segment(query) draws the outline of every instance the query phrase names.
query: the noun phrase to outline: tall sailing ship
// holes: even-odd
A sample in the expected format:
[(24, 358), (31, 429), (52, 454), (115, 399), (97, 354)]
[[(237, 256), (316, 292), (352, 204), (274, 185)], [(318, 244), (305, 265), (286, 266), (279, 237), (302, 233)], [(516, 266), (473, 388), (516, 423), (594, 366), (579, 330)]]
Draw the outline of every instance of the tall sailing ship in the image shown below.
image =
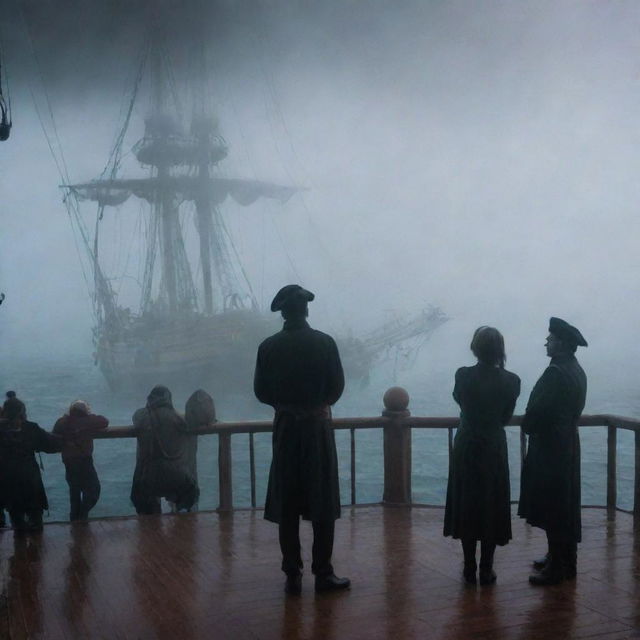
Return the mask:
[[(200, 90), (190, 91), (193, 99), (187, 127), (175, 106), (171, 64), (159, 27), (143, 53), (121, 129), (116, 138), (107, 166), (99, 178), (87, 182), (62, 185), (75, 228), (86, 251), (92, 273), (95, 360), (113, 391), (146, 389), (159, 382), (189, 386), (210, 386), (217, 391), (249, 391), (257, 345), (278, 326), (272, 314), (261, 309), (234, 245), (222, 207), (228, 198), (245, 207), (265, 198), (285, 203), (301, 189), (249, 179), (222, 177), (219, 166), (228, 155), (228, 146)], [(110, 211), (138, 198), (144, 206), (140, 229), (143, 240), (142, 272), (137, 306), (122, 302), (115, 279), (108, 274), (102, 260), (101, 227), (109, 222)], [(411, 343), (417, 349), (447, 317), (439, 308), (428, 307), (415, 317), (396, 318), (362, 337), (337, 338), (348, 377), (364, 380), (378, 358)], [(145, 89), (149, 104), (142, 138), (130, 149), (144, 175), (122, 175), (123, 146), (132, 117)], [(94, 230), (91, 234), (77, 204), (84, 201), (96, 202), (97, 212)], [(187, 215), (194, 219), (198, 239), (190, 245), (184, 240)], [(193, 68), (200, 69), (200, 82), (206, 82), (203, 47)], [(274, 291), (286, 282), (269, 283)]]

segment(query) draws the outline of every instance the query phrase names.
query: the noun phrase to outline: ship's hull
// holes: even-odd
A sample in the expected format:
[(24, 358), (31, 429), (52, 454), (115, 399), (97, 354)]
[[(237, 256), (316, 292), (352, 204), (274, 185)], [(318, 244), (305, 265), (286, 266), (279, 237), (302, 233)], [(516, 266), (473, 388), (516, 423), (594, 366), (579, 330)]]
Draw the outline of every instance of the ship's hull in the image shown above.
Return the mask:
[(105, 326), (97, 328), (96, 359), (110, 387), (114, 392), (131, 393), (148, 392), (155, 384), (164, 384), (173, 388), (188, 390), (203, 388), (226, 393), (250, 393), (252, 389), (253, 370), (257, 348), (261, 341), (276, 330), (278, 326), (275, 317), (250, 310), (233, 310), (211, 316), (193, 314), (172, 318), (147, 316), (133, 320), (117, 332)]

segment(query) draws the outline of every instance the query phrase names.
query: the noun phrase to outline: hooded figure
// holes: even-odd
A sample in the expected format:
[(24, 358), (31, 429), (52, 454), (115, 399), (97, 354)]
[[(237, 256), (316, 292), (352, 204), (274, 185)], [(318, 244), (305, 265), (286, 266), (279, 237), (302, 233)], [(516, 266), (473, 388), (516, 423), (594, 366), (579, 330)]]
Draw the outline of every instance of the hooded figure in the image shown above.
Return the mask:
[(580, 331), (563, 320), (552, 317), (549, 324), (549, 333), (545, 346), (551, 361), (532, 390), (522, 425), (523, 430), (529, 437), (527, 454), (523, 462), (518, 514), (530, 524), (546, 531), (549, 550), (547, 556), (533, 564), (542, 572), (529, 576), (530, 583), (538, 585), (556, 584), (566, 578), (572, 578), (576, 576), (577, 544), (581, 539), (580, 443), (577, 424), (585, 404), (587, 385), (586, 375), (575, 356), (576, 347), (588, 345)]
[[(212, 398), (206, 391), (199, 389), (194, 392), (189, 398), (185, 406), (185, 421), (190, 432), (201, 426), (211, 424), (216, 422), (216, 414), (214, 402)], [(189, 472), (198, 485), (197, 463), (198, 436), (192, 434), (187, 442), (188, 450), (188, 458)]]
[(282, 331), (264, 340), (258, 350), (253, 389), (257, 398), (275, 409), (273, 428), (273, 457), (269, 477), (264, 518), (279, 524), (279, 538), (283, 558), (282, 569), (287, 576), (285, 587), (286, 593), (297, 594), (301, 589), (302, 561), (300, 552), (299, 517), (312, 521), (314, 534), (312, 570), (316, 577), (315, 586), (317, 591), (346, 588), (351, 584), (348, 579), (335, 577), (331, 563), (335, 519), (340, 518), (340, 504), (337, 457), (330, 407), (340, 398), (344, 387), (343, 370), (335, 341), (328, 335), (311, 328), (307, 322), (307, 303), (314, 299), (314, 294), (297, 285), (287, 285), (277, 293), (271, 305), (271, 311), (281, 311), (285, 321)]
[(171, 394), (168, 388), (160, 385), (153, 388), (148, 397), (146, 407), (136, 411), (133, 417), (133, 425), (138, 430), (136, 462), (131, 493), (131, 499), (138, 514), (148, 514), (161, 513), (160, 497), (163, 497), (175, 505), (176, 510), (190, 510), (198, 498), (198, 488), (190, 466), (190, 458), (189, 441), (192, 437), (185, 421), (173, 408)]
[(53, 453), (61, 450), (62, 443), (61, 439), (45, 431), (35, 423), (27, 420), (25, 404), (16, 397), (14, 392), (8, 392), (0, 422), (0, 503), (9, 513), (12, 525), (16, 533), (42, 530), (42, 518), (43, 510), (48, 509), (48, 503), (39, 468), (34, 453), (39, 452)]

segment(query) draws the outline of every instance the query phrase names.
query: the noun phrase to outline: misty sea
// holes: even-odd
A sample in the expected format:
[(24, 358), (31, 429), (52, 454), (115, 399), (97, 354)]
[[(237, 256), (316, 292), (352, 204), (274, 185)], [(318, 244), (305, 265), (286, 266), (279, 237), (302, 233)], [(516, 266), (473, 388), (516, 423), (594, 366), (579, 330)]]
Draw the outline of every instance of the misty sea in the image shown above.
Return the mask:
[[(5, 364), (0, 373), (0, 391), (14, 389), (27, 405), (28, 417), (50, 431), (56, 419), (63, 414), (71, 401), (78, 398), (88, 401), (95, 412), (107, 416), (113, 426), (130, 425), (133, 411), (144, 405), (145, 398), (115, 396), (108, 388), (98, 368), (87, 357), (29, 358)], [(135, 439), (95, 441), (94, 460), (102, 485), (101, 498), (91, 517), (117, 516), (135, 514), (129, 496), (135, 461)], [(414, 429), (413, 434), (413, 497), (416, 502), (443, 505), (445, 498), (448, 464), (446, 431)], [(358, 502), (379, 502), (382, 495), (383, 462), (381, 429), (356, 431), (356, 485)], [(582, 498), (584, 504), (606, 504), (606, 431), (605, 427), (582, 430)], [(456, 416), (449, 383), (453, 376), (438, 376), (426, 381), (416, 374), (415, 379), (401, 382), (411, 394), (410, 408), (413, 415)], [(375, 372), (367, 386), (348, 385), (344, 396), (333, 410), (336, 417), (381, 415), (383, 391), (390, 385), (383, 375), (376, 377)], [(68, 518), (68, 494), (60, 454), (42, 454), (43, 478), (50, 505), (45, 521), (60, 521)], [(217, 455), (217, 436), (199, 437), (198, 472), (201, 491), (199, 509), (215, 509), (218, 500)], [(633, 390), (618, 392), (618, 400), (612, 405), (610, 392), (603, 382), (591, 387), (586, 413), (611, 412), (634, 417), (640, 414), (640, 401)], [(240, 434), (232, 437), (234, 505), (240, 507), (250, 505), (248, 435)], [(621, 430), (618, 434), (618, 505), (630, 510), (633, 500), (633, 433)], [(260, 406), (254, 399), (218, 398), (208, 389), (214, 398), (219, 420), (270, 419), (270, 408)], [(264, 503), (271, 452), (271, 434), (257, 434), (255, 438), (257, 499), (259, 505)], [(349, 502), (349, 431), (338, 431), (337, 436), (342, 502)], [(510, 457), (512, 500), (519, 496), (519, 429), (510, 427), (507, 431)], [(528, 391), (524, 388), (515, 413), (523, 413)], [(174, 407), (182, 412), (187, 397), (174, 397)]]

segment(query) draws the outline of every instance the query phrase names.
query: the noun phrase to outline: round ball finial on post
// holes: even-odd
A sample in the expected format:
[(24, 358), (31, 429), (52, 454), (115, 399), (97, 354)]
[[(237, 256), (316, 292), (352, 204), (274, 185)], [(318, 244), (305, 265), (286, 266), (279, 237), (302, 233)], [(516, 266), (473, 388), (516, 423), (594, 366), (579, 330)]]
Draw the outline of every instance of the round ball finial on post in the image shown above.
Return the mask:
[(408, 393), (404, 388), (395, 386), (388, 389), (383, 396), (383, 402), (384, 406), (383, 415), (392, 415), (396, 416), (399, 414), (406, 416), (410, 415), (408, 408), (410, 398)]

